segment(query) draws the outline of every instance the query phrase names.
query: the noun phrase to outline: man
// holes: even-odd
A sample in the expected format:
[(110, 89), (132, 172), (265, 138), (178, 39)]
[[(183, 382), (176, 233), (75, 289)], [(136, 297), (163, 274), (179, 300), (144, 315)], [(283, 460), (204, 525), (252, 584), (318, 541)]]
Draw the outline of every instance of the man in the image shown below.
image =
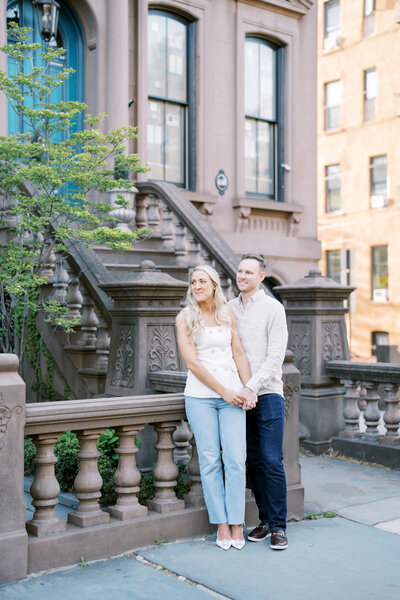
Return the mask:
[(282, 369), (288, 338), (285, 311), (280, 302), (269, 296), (259, 287), (266, 275), (262, 257), (246, 253), (242, 258), (237, 271), (237, 283), (240, 293), (238, 297), (228, 303), (235, 313), (240, 337), (249, 361), (252, 376), (241, 393), (248, 407), (256, 406), (247, 412), (247, 452), (248, 468), (254, 494), (259, 511), (260, 524), (249, 534), (248, 539), (255, 542), (264, 540), (271, 534), (270, 547), (275, 550), (282, 550), (288, 547), (286, 531), (287, 502), (286, 480), (283, 462), (284, 402), (283, 396)]

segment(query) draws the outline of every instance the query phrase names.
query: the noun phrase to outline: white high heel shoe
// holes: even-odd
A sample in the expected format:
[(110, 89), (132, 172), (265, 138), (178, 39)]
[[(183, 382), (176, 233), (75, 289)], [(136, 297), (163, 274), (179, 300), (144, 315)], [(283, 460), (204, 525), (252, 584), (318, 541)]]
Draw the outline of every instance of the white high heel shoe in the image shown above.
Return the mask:
[(241, 550), (244, 546), (245, 544), (245, 540), (243, 539), (231, 539), (231, 545), (238, 550)]
[(216, 543), (216, 545), (222, 549), (226, 551), (230, 549), (233, 540), (229, 539), (224, 539), (220, 540), (217, 536)]

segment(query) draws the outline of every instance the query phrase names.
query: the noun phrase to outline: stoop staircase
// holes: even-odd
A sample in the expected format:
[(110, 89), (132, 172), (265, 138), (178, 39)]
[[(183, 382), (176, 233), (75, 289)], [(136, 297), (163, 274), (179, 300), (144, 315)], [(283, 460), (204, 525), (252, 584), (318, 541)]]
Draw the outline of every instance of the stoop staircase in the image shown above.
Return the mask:
[[(57, 367), (54, 379), (56, 397), (72, 399), (95, 397), (104, 395), (110, 344), (111, 313), (115, 302), (99, 287), (104, 284), (132, 281), (141, 269), (151, 267), (178, 280), (186, 283), (189, 269), (199, 264), (211, 264), (219, 273), (226, 298), (231, 299), (236, 294), (235, 277), (238, 257), (207, 220), (185, 196), (183, 191), (172, 184), (150, 181), (138, 183), (131, 208), (117, 210), (114, 215), (122, 221), (116, 226), (125, 230), (149, 228), (152, 232), (134, 245), (131, 250), (120, 253), (105, 247), (86, 248), (80, 245), (70, 245), (70, 255), (66, 258), (52, 256), (45, 267), (50, 283), (42, 290), (46, 295), (50, 294), (68, 306), (72, 314), (80, 318), (80, 324), (74, 334), (67, 336), (42, 320), (38, 319), (38, 328)], [(31, 392), (30, 399), (34, 401), (36, 396)], [(29, 368), (27, 382), (29, 390)]]

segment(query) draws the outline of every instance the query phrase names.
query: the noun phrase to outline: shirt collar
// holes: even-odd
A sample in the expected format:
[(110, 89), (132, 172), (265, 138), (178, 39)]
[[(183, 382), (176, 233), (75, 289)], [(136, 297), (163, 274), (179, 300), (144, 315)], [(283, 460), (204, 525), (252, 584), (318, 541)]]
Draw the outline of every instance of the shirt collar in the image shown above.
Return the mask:
[[(248, 304), (249, 302), (253, 303), (257, 302), (261, 297), (265, 295), (265, 293), (263, 289), (260, 289), (248, 299)], [(239, 296), (239, 300), (241, 305), (243, 306), (242, 295), (242, 293), (240, 293)]]

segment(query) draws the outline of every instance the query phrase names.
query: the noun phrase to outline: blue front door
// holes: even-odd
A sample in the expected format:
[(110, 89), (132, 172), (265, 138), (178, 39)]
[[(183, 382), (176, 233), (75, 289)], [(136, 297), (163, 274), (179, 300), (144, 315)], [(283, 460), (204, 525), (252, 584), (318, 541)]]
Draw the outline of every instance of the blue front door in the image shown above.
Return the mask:
[[(58, 0), (60, 5), (59, 21), (57, 39), (50, 42), (50, 46), (57, 47), (63, 47), (67, 53), (60, 59), (50, 64), (50, 71), (54, 73), (66, 67), (72, 67), (75, 71), (64, 84), (52, 92), (50, 99), (51, 103), (63, 100), (69, 100), (84, 101), (84, 40), (81, 27), (73, 11), (66, 2)], [(32, 28), (32, 41), (46, 44), (41, 40), (35, 10), (31, 0), (13, 0), (7, 3), (7, 22), (14, 21), (20, 26)], [(10, 134), (24, 133), (26, 126), (17, 116), (11, 106), (9, 106), (8, 129)], [(10, 75), (15, 74), (19, 66), (16, 60), (9, 56), (8, 63), (8, 71)], [(37, 67), (42, 65), (40, 53), (36, 52), (35, 65)], [(78, 121), (77, 128), (81, 127), (82, 123)], [(12, 43), (12, 39), (8, 40)]]

